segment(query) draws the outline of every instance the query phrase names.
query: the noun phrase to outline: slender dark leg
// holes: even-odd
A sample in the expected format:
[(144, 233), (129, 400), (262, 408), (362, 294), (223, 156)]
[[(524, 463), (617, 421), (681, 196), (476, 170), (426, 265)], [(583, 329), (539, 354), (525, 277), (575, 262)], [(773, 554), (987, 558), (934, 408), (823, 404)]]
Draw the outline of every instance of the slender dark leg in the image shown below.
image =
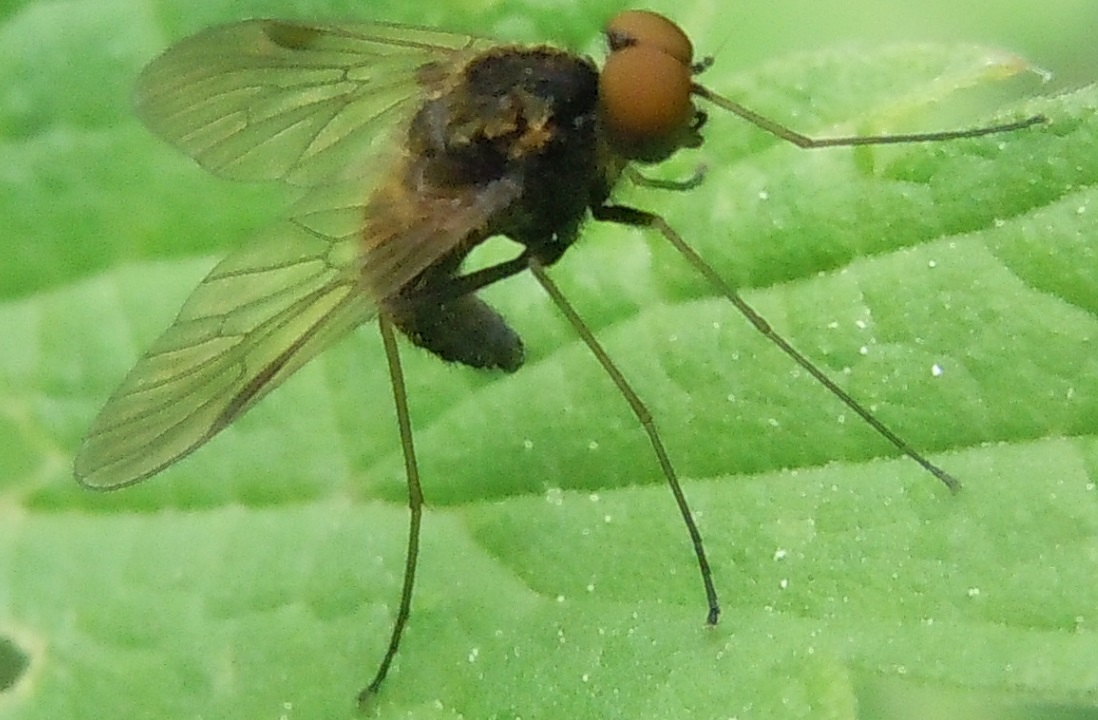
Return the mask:
[(423, 500), (415, 454), (404, 379), (399, 356), (399, 351), (391, 323), (384, 314), (379, 314), (379, 325), (389, 368), (405, 464), (409, 506), (409, 533), (404, 574), (399, 607), (386, 652), (373, 678), (367, 687), (358, 694), (358, 703), (363, 706), (376, 693), (387, 674), (398, 649), (410, 613), (418, 555)]
[(701, 574), (708, 605), (707, 624), (716, 624), (720, 613), (719, 603), (702, 539), (685, 496), (650, 412), (590, 330), (545, 271), (542, 265), (531, 258), (530, 265), (531, 272), (594, 355), (603, 369), (620, 391), (648, 436), (665, 478), (669, 485), (689, 533)]
[(955, 494), (962, 486), (957, 479), (930, 461), (897, 434), (885, 425), (772, 328), (766, 320), (756, 311), (714, 270), (658, 215), (633, 208), (618, 206), (601, 206), (594, 211), (596, 219), (655, 229), (706, 279), (715, 290), (729, 300), (748, 320), (755, 328), (772, 342), (901, 452), (917, 463), (941, 481)]
[(845, 146), (896, 144), (918, 142), (934, 142), (964, 138), (970, 138), (1013, 131), (1047, 122), (1048, 118), (1043, 115), (1035, 115), (1019, 121), (983, 127), (958, 130), (908, 134), (839, 137), (831, 138), (813, 138), (794, 131), (740, 104), (695, 84), (692, 92), (714, 104), (741, 117), (767, 132), (802, 148), (809, 149)]
[(483, 288), (524, 271), (528, 268), (529, 259), (532, 255), (529, 250), (524, 250), (517, 257), (464, 275), (450, 277), (428, 289), (414, 290), (405, 295), (405, 299), (419, 303), (442, 304), (457, 298), (471, 294)]

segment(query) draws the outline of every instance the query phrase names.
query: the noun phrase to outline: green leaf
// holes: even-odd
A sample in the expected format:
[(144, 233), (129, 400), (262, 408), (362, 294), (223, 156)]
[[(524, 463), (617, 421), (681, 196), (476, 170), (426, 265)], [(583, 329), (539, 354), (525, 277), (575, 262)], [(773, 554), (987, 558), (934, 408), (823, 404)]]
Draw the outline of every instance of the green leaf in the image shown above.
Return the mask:
[[(718, 627), (706, 628), (704, 599), (689, 541), (641, 427), (582, 344), (531, 280), (521, 277), (486, 292), (526, 339), (529, 361), (515, 376), (499, 377), (448, 366), (411, 348), (403, 353), (428, 508), (411, 627), (370, 717), (853, 718), (903, 697), (992, 707), (1007, 694), (1024, 704), (1093, 706), (1098, 689), (1094, 591), (1098, 529), (1098, 374), (1092, 346), (1098, 330), (1098, 90), (1089, 88), (967, 115), (969, 125), (1046, 113), (1051, 124), (1004, 136), (920, 146), (800, 151), (713, 110), (704, 147), (647, 173), (680, 179), (705, 162), (706, 182), (688, 193), (621, 187), (618, 200), (659, 212), (786, 337), (901, 434), (965, 483), (957, 498), (879, 438), (758, 334), (660, 239), (635, 230), (598, 225), (551, 271), (650, 407), (704, 534), (724, 612)], [(346, 717), (382, 654), (398, 598), (407, 532), (403, 467), (378, 333), (367, 326), (310, 365), (202, 450), (146, 484), (115, 494), (88, 493), (71, 482), (71, 458), (93, 414), (218, 256), (276, 217), (285, 200), (277, 189), (216, 181), (150, 138), (127, 114), (126, 86), (150, 54), (203, 24), (274, 10), (246, 3), (153, 13), (129, 4), (30, 5), (4, 21), (3, 54), (24, 59), (37, 32), (41, 57), (83, 46), (93, 69), (117, 63), (101, 97), (81, 87), (83, 70), (51, 82), (25, 68), (5, 84), (39, 99), (2, 109), (4, 167), (25, 169), (22, 183), (8, 177), (2, 216), (19, 222), (0, 290), (0, 489), (0, 714), (17, 718)], [(923, 130), (970, 112), (962, 88), (982, 89), (1016, 60), (978, 48), (913, 47), (801, 56), (745, 74), (719, 62), (702, 77), (707, 85), (800, 130), (818, 134)], [(593, 11), (529, 12), (530, 24), (580, 48), (595, 48)], [(356, 3), (296, 3), (287, 16), (362, 15)], [(536, 40), (512, 8), (479, 27)]]

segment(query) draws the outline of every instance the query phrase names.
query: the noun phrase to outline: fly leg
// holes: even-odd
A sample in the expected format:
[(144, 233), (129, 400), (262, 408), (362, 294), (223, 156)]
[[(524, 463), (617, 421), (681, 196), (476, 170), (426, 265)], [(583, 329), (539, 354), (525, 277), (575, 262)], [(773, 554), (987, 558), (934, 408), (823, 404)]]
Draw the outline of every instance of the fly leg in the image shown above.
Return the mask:
[(358, 704), (363, 706), (376, 694), (387, 674), (398, 650), (401, 639), (410, 614), (416, 570), (418, 558), (423, 499), (415, 453), (404, 378), (399, 356), (399, 350), (391, 323), (383, 312), (379, 317), (379, 325), (389, 369), (405, 465), (408, 494), (409, 518), (409, 532), (404, 573), (398, 612), (395, 620), (386, 652), (369, 685), (358, 694)]
[(661, 216), (630, 207), (606, 205), (593, 208), (593, 214), (596, 219), (640, 227), (652, 228), (658, 232), (707, 280), (717, 293), (724, 296), (756, 329), (805, 370), (818, 382), (839, 399), (898, 450), (928, 471), (955, 493), (961, 489), (960, 481), (930, 461), (851, 396), (810, 360), (774, 330), (764, 318), (755, 310), (672, 229)]
[(530, 259), (529, 269), (596, 358), (601, 366), (622, 394), (648, 436), (664, 476), (668, 483), (688, 531), (700, 570), (708, 605), (707, 623), (712, 626), (717, 623), (720, 612), (719, 602), (712, 578), (712, 574), (701, 536), (686, 498), (649, 410), (611, 359), (597, 339), (546, 272), (543, 265), (535, 259)]

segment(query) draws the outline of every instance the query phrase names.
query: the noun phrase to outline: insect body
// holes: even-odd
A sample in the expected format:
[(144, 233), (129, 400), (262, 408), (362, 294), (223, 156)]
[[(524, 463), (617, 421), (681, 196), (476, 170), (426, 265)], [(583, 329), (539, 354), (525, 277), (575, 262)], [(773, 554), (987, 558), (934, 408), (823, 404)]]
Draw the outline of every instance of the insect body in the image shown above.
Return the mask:
[[(403, 284), (397, 294), (383, 299), (383, 307), (407, 337), (443, 358), (477, 367), (516, 370), (523, 361), (522, 343), (499, 315), (454, 279), (467, 252), (487, 237), (503, 235), (524, 245), (526, 256), (546, 266), (555, 262), (574, 241), (587, 208), (604, 200), (608, 189), (597, 156), (597, 71), (588, 61), (548, 48), (521, 51), (505, 48), (480, 55), (466, 66), (463, 80), (448, 92), (428, 101), (414, 116), (408, 136), (409, 151), (394, 180), (411, 201), (397, 206), (382, 199), (380, 212), (366, 214), (389, 223), (385, 206), (406, 208), (441, 198), (456, 207), (475, 206), (477, 216), (462, 224), (467, 234), (448, 252)], [(370, 230), (374, 220), (368, 220), (366, 237), (378, 236)], [(409, 218), (414, 226), (422, 214), (426, 208)]]
[[(551, 47), (496, 46), (486, 40), (375, 22), (319, 26), (260, 19), (216, 27), (181, 42), (149, 65), (137, 83), (137, 110), (150, 128), (216, 174), (238, 179), (279, 180), (304, 189), (285, 221), (216, 266), (189, 298), (174, 322), (132, 370), (92, 424), (75, 462), (76, 479), (91, 488), (114, 489), (145, 479), (201, 446), (321, 350), (359, 325), (377, 317), (389, 360), (408, 475), (411, 523), (404, 591), (388, 649), (363, 698), (378, 689), (394, 657), (411, 607), (422, 499), (393, 327), (442, 359), (481, 368), (515, 371), (523, 364), (523, 342), (496, 311), (476, 296), (477, 289), (520, 272), (531, 271), (585, 341), (642, 422), (690, 534), (706, 592), (709, 624), (717, 621), (719, 608), (700, 534), (649, 412), (545, 271), (571, 247), (586, 217), (655, 228), (760, 330), (899, 448), (953, 488), (957, 482), (907, 445), (779, 336), (656, 215), (610, 203), (611, 190), (623, 174), (645, 183), (629, 164), (660, 161), (682, 147), (698, 147), (706, 116), (692, 101), (700, 97), (803, 147), (948, 139), (1018, 129), (1042, 119), (950, 133), (816, 140), (799, 135), (699, 86), (693, 78), (702, 68), (682, 30), (660, 15), (633, 11), (617, 16), (606, 29), (610, 52), (601, 74), (591, 60)], [(462, 262), (479, 243), (501, 234), (522, 246), (514, 259), (463, 275)]]

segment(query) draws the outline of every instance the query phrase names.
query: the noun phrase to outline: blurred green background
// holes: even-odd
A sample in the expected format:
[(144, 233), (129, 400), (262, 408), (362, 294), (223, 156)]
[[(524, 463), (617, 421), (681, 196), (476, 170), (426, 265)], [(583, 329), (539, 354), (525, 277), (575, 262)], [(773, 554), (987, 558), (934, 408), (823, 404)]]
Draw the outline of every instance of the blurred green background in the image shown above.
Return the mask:
[(734, 53), (738, 62), (750, 64), (792, 52), (827, 47), (845, 42), (878, 43), (931, 40), (986, 44), (1017, 52), (1031, 62), (1052, 72), (1054, 87), (1071, 87), (1092, 83), (1098, 75), (1098, 4), (1089, 0), (1001, 0), (993, 3), (970, 0), (924, 0), (917, 2), (842, 0), (835, 2), (814, 2), (810, 0), (774, 0), (770, 2), (739, 1), (720, 3), (742, 31), (728, 39), (725, 52)]

